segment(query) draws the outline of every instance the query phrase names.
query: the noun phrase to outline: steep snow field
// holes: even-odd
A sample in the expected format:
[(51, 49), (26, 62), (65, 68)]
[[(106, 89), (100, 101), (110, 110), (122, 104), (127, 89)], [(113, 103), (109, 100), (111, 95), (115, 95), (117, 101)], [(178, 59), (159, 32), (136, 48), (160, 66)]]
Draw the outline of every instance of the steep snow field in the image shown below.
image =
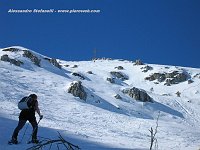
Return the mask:
[[(21, 66), (16, 66), (8, 62), (0, 61), (0, 124), (0, 150), (26, 149), (32, 146), (26, 143), (31, 134), (32, 127), (28, 124), (20, 132), (18, 139), (20, 141), (27, 126), (27, 130), (23, 140), (19, 145), (8, 145), (7, 142), (11, 137), (13, 131), (17, 124), (18, 118), (20, 111), (17, 107), (18, 101), (23, 97), (33, 93), (38, 94), (39, 106), (44, 117), (40, 122), (38, 135), (40, 140), (47, 138), (54, 139), (58, 138), (58, 132), (68, 141), (79, 146), (82, 150), (105, 149), (133, 149), (144, 150), (149, 149), (150, 143), (150, 135), (149, 128), (155, 129), (158, 116), (159, 115), (157, 132), (156, 137), (159, 150), (198, 150), (200, 147), (200, 84), (200, 69), (180, 67), (149, 64), (153, 69), (146, 72), (142, 72), (143, 65), (133, 65), (133, 62), (124, 60), (107, 60), (85, 61), (69, 61), (57, 60), (63, 68), (61, 69), (57, 68), (41, 55), (32, 51), (31, 52), (41, 60), (40, 67), (36, 66), (30, 59), (23, 56), (23, 47), (12, 47), (18, 49), (18, 51), (4, 51), (0, 50), (0, 56), (7, 54), (9, 57), (23, 62)], [(183, 70), (188, 73), (194, 82), (190, 84), (186, 81), (167, 86), (162, 82), (157, 84), (153, 81), (144, 80), (153, 73), (178, 71)], [(122, 92), (123, 88), (124, 89), (134, 87), (144, 89), (153, 99), (153, 103), (137, 101)], [(68, 88), (73, 81), (81, 81), (87, 94), (87, 99), (85, 101), (68, 93)], [(120, 71), (130, 78), (127, 80), (116, 79), (116, 83), (111, 83), (107, 81), (107, 77), (112, 77), (110, 71)], [(78, 73), (84, 76), (86, 80), (83, 80), (71, 73)], [(117, 99), (113, 96), (117, 94), (121, 95), (122, 99)], [(115, 69), (119, 66), (123, 66), (123, 70)], [(182, 94), (177, 98), (177, 90)], [(92, 75), (87, 72), (92, 70)]]

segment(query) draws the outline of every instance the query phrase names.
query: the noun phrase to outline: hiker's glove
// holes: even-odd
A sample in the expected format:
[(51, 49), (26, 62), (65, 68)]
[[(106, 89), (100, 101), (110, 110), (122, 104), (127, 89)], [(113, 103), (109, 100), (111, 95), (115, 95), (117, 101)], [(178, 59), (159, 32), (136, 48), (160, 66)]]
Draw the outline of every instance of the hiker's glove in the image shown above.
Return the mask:
[(43, 119), (43, 115), (40, 115), (40, 120)]

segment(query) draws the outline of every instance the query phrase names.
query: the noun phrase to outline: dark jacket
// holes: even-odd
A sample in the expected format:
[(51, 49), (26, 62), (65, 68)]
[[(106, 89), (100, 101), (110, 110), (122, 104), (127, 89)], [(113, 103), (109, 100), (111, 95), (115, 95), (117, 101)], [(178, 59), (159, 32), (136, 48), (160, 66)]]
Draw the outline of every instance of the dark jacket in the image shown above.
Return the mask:
[(22, 110), (20, 113), (19, 118), (19, 119), (24, 120), (34, 120), (35, 118), (35, 112), (38, 105), (38, 101), (36, 100), (31, 100), (29, 104), (27, 105), (29, 105), (29, 109)]

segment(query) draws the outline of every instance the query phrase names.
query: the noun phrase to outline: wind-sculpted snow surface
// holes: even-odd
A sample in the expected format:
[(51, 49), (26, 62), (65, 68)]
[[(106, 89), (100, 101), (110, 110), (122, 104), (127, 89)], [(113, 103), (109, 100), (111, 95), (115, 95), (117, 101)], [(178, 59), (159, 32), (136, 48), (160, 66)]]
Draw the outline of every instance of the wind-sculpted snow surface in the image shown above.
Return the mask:
[[(7, 54), (9, 58), (18, 60), (23, 63), (19, 66), (14, 65), (6, 61), (0, 61), (0, 78), (1, 82), (0, 87), (0, 134), (0, 149), (5, 150), (11, 150), (26, 149), (32, 146), (26, 144), (31, 134), (32, 127), (29, 124), (23, 140), (19, 145), (7, 145), (7, 141), (10, 140), (13, 130), (16, 127), (20, 111), (17, 107), (17, 102), (23, 97), (33, 93), (38, 95), (39, 106), (44, 117), (39, 126), (39, 139), (42, 140), (46, 138), (55, 140), (58, 136), (57, 131), (67, 140), (85, 150), (123, 149), (146, 150), (150, 148), (150, 134), (149, 130), (152, 126), (154, 130), (156, 126), (156, 120), (160, 111), (160, 116), (158, 122), (158, 131), (156, 135), (158, 142), (158, 149), (165, 150), (197, 150), (200, 146), (200, 109), (200, 79), (198, 75), (200, 74), (200, 69), (159, 65), (152, 64), (136, 65), (130, 61), (122, 60), (98, 59), (94, 61), (76, 61), (76, 62), (60, 60), (57, 59), (52, 65), (50, 61), (52, 59), (22, 47), (11, 47), (0, 51), (0, 57)], [(193, 82), (189, 83), (183, 79), (180, 83), (172, 84), (169, 86), (159, 83), (159, 85), (144, 79), (155, 73), (172, 72), (177, 70), (184, 70), (184, 73), (190, 76)], [(142, 89), (152, 98), (153, 102), (141, 102), (125, 93), (122, 93), (123, 89), (130, 89), (135, 87)], [(87, 96), (84, 101), (68, 92), (69, 85), (74, 81), (80, 80)], [(107, 81), (107, 77), (113, 77), (110, 73), (117, 69), (116, 66), (120, 66), (120, 70), (127, 78), (123, 80), (116, 78), (114, 84)], [(40, 66), (36, 65), (28, 58), (23, 56), (23, 50), (27, 50), (40, 60)], [(146, 65), (153, 67), (147, 71), (140, 69)], [(19, 135), (19, 140), (21, 139), (25, 130), (26, 125)], [(79, 73), (86, 79), (84, 80), (72, 73)], [(179, 98), (176, 92), (180, 93)], [(120, 98), (116, 98), (117, 94)]]

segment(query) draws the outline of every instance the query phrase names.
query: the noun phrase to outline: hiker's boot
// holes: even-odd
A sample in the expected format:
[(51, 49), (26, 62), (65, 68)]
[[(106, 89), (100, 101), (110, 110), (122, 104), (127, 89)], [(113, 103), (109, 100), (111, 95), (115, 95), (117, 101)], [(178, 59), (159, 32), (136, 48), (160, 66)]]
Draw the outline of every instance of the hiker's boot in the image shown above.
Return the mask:
[(10, 143), (17, 144), (18, 144), (17, 138), (12, 137), (12, 138), (10, 142)]
[(39, 142), (40, 141), (36, 139), (32, 139), (32, 143), (34, 143), (38, 144)]

